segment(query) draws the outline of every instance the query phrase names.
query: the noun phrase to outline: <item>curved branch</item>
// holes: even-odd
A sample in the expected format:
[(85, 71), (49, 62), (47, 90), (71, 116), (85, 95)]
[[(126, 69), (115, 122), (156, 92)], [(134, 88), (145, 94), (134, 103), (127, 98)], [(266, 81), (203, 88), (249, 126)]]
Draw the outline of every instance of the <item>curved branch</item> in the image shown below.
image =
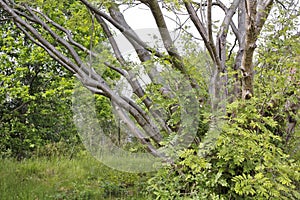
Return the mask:
[(97, 15), (96, 14), (96, 19), (101, 26), (104, 32), (110, 43), (115, 54), (116, 58), (122, 66), (126, 66), (126, 62), (122, 55), (116, 42), (108, 26), (102, 18), (101, 16)]
[(158, 152), (154, 146), (149, 142), (146, 139), (145, 135), (136, 127), (134, 123), (125, 113), (119, 106), (120, 105), (116, 102), (112, 101), (112, 103), (116, 109), (116, 112), (135, 136), (143, 145), (145, 145), (149, 152), (153, 155), (157, 157), (160, 157), (164, 159), (167, 161), (169, 160), (166, 156)]
[(51, 57), (64, 67), (69, 71), (74, 74), (77, 73), (59, 57), (54, 54), (51, 50), (51, 49), (46, 46), (45, 46), (33, 38), (33, 36), (27, 31), (18, 23), (15, 23), (18, 28), (33, 42), (37, 45), (44, 49)]
[[(213, 36), (212, 25), (213, 27), (212, 20), (212, 0), (208, 0), (207, 3), (207, 30), (208, 40), (208, 44), (210, 45), (215, 57), (215, 62), (218, 63), (219, 63), (219, 59), (220, 59), (217, 53), (216, 46), (214, 44)], [(220, 66), (220, 64), (217, 64), (217, 66)]]
[(75, 51), (73, 47), (69, 46), (71, 45), (69, 44), (57, 34), (45, 23), (36, 15), (34, 13), (29, 6), (25, 5), (25, 6), (28, 11), (39, 24), (42, 25), (43, 29), (44, 29), (55, 39), (61, 44), (66, 47), (69, 52), (74, 59), (77, 65), (81, 67), (82, 65), (83, 67), (83, 63), (76, 51)]
[[(32, 26), (27, 23), (16, 14), (7, 4), (0, 0), (0, 4), (2, 8), (10, 14), (13, 18), (16, 24), (19, 24), (19, 26), (24, 26), (27, 30), (28, 36), (30, 31), (33, 35), (30, 39), (37, 39), (41, 46), (46, 47), (45, 50), (50, 51), (50, 54), (54, 55), (60, 58), (59, 61), (63, 62), (65, 66), (69, 66), (72, 70), (76, 77), (82, 82), (85, 87), (94, 92), (98, 94), (101, 94), (111, 99), (111, 101), (115, 102), (124, 109), (129, 111), (131, 115), (135, 118), (138, 124), (145, 129), (148, 134), (158, 137), (160, 135), (158, 130), (154, 124), (149, 123), (149, 120), (144, 119), (143, 115), (134, 107), (127, 102), (119, 96), (112, 90), (101, 76), (96, 73), (93, 69), (89, 69), (79, 60), (77, 61), (77, 65), (69, 60), (70, 59), (63, 55), (57, 49), (40, 35)], [(56, 38), (59, 42), (66, 46), (73, 53), (72, 56), (77, 56), (76, 52), (72, 48), (66, 41), (59, 37), (44, 23), (27, 7), (29, 11), (33, 16), (33, 18), (43, 25), (45, 30), (46, 30), (50, 33), (52, 37)], [(80, 59), (79, 57), (76, 59)]]
[[(132, 88), (134, 93), (140, 98), (143, 98), (143, 99), (143, 102), (146, 106), (148, 109), (153, 104), (149, 98), (149, 97), (144, 98), (143, 97), (145, 96), (145, 92), (141, 86), (138, 80), (131, 70), (129, 69), (127, 70), (128, 74), (124, 72), (122, 75), (125, 77), (130, 84)], [(101, 25), (112, 47), (117, 59), (124, 68), (128, 68), (126, 66), (127, 64), (121, 53), (117, 44), (113, 36), (104, 20), (99, 16), (97, 15), (96, 17), (98, 21)], [(144, 52), (148, 59), (150, 59), (150, 56), (151, 55), (147, 56), (148, 52), (142, 48), (144, 51)], [(141, 55), (140, 55), (142, 60), (142, 58), (146, 59)], [(141, 47), (140, 46), (136, 51), (140, 49)], [(136, 44), (134, 41), (133, 42)]]
[(89, 54), (95, 57), (97, 56), (96, 54), (88, 49), (82, 45), (78, 43), (75, 41), (74, 40), (70, 31), (63, 27), (57, 23), (55, 22), (46, 15), (43, 13), (35, 9), (30, 8), (33, 10), (33, 11), (39, 14), (44, 18), (51, 24), (55, 27), (63, 32), (67, 35), (68, 39), (72, 45), (76, 46), (77, 47), (81, 50), (88, 53)]
[(209, 42), (208, 35), (206, 29), (207, 29), (204, 24), (199, 18), (194, 8), (190, 2), (186, 0), (184, 2), (184, 3), (187, 10), (189, 14), (191, 19), (198, 31), (201, 36), (208, 51), (213, 61), (217, 62), (217, 59), (214, 51), (210, 43)]
[(182, 59), (177, 50), (171, 38), (170, 33), (167, 26), (162, 12), (157, 0), (150, 0), (146, 1), (143, 2), (147, 2), (153, 15), (160, 33), (164, 46), (171, 57), (172, 60), (171, 60), (174, 67), (179, 70), (184, 74), (185, 74), (186, 76), (187, 72), (182, 61)]
[(144, 42), (138, 38), (124, 27), (119, 23), (116, 21), (111, 17), (105, 13), (101, 11), (93, 6), (86, 0), (80, 0), (86, 7), (94, 13), (102, 17), (109, 22), (116, 28), (121, 32), (123, 33), (132, 39), (137, 43), (143, 47), (143, 48), (152, 53), (154, 53), (155, 56), (160, 57), (164, 57), (164, 55), (156, 49), (150, 47)]
[[(230, 21), (230, 25), (232, 30), (236, 37), (239, 42), (240, 44), (241, 42), (241, 37), (239, 32), (237, 28), (232, 20), (232, 16), (231, 15)], [(218, 1), (213, 3), (213, 5), (215, 5), (222, 9), (224, 11), (225, 15), (227, 15), (231, 8), (228, 9), (222, 2), (218, 0)], [(233, 4), (239, 3), (238, 4), (241, 2), (235, 2)], [(236, 8), (235, 9), (236, 11)]]
[[(229, 26), (232, 22), (232, 18), (237, 9), (240, 2), (240, 0), (234, 0), (229, 9), (226, 10), (226, 14), (224, 18), (221, 26), (217, 36), (217, 45), (219, 53), (219, 57), (221, 61), (224, 61), (221, 63), (225, 63), (223, 65), (225, 64), (226, 56), (226, 47), (227, 35), (229, 27)], [(222, 66), (223, 68), (226, 66)], [(225, 69), (221, 69), (222, 71)]]

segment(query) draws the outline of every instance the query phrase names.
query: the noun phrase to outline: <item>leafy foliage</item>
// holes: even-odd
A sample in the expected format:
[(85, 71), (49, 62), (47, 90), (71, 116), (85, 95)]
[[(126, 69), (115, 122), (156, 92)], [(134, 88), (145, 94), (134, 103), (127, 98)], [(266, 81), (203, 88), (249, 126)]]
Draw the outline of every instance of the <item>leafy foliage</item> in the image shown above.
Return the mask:
[[(0, 68), (0, 134), (1, 132), (0, 147), (1, 157), (15, 156), (19, 158), (32, 156), (32, 152), (37, 151), (41, 154), (49, 147), (54, 149), (61, 144), (68, 144), (70, 149), (79, 144), (80, 140), (73, 125), (71, 105), (71, 98), (73, 90), (73, 76), (54, 60), (40, 47), (33, 44), (28, 37), (21, 33), (12, 22), (8, 21), (9, 17), (1, 9), (1, 18), (6, 19), (1, 22), (1, 33), (2, 37), (0, 40), (1, 47), (0, 60), (1, 61)], [(78, 42), (79, 42), (86, 48), (92, 48), (103, 36), (99, 26), (93, 25), (93, 19), (84, 6), (77, 1), (27, 1), (22, 0), (15, 3), (24, 2), (28, 3), (39, 10), (44, 10), (50, 18), (56, 22), (56, 26), (64, 26), (74, 38)], [(45, 34), (44, 36), (61, 51), (66, 52), (65, 47), (57, 45), (57, 41), (54, 41), (49, 35)], [(87, 57), (87, 53), (77, 49), (79, 54), (83, 57)], [(43, 35), (44, 33), (43, 27), (35, 26)], [(50, 28), (56, 28), (53, 22)], [(110, 104), (105, 102), (101, 104), (106, 106)], [(106, 116), (102, 112), (101, 117)], [(45, 144), (45, 150), (41, 149)], [(60, 36), (64, 33), (59, 32)]]
[(11, 29), (12, 24), (6, 24), (0, 28), (4, 36), (0, 40), (1, 45), (0, 66), (1, 71), (0, 74), (1, 85), (0, 92), (1, 95), (0, 100), (1, 113), (0, 118), (0, 131), (1, 135), (0, 144), (1, 156), (16, 156), (20, 158), (28, 156), (38, 147), (50, 142), (57, 142), (62, 139), (70, 143), (76, 143), (79, 141), (72, 123), (72, 113), (70, 109), (70, 98), (72, 93), (73, 81), (69, 73), (62, 68), (54, 61), (39, 47), (32, 45), (22, 34)]
[[(200, 148), (191, 149), (181, 152), (181, 158), (173, 165), (168, 165), (159, 171), (156, 176), (149, 180), (148, 193), (157, 199), (300, 199), (300, 172), (299, 141), (300, 131), (298, 123), (300, 114), (298, 108), (300, 95), (299, 90), (300, 70), (299, 61), (299, 37), (295, 36), (295, 30), (298, 23), (293, 13), (282, 12), (278, 15), (274, 12), (277, 17), (285, 13), (287, 18), (282, 18), (282, 20), (270, 21), (265, 30), (259, 47), (255, 70), (255, 92), (256, 96), (247, 101), (237, 100), (227, 106), (226, 123), (220, 127), (221, 133), (209, 154), (203, 155)], [(291, 133), (288, 128), (290, 122), (298, 122)], [(279, 31), (273, 32), (275, 27), (280, 27)]]
[(199, 156), (197, 150), (187, 150), (182, 152), (180, 160), (176, 162), (174, 166), (166, 166), (166, 168), (159, 171), (157, 175), (149, 181), (149, 192), (153, 194), (158, 199), (166, 199), (170, 198), (179, 199), (264, 199), (272, 198), (279, 199), (299, 199), (299, 185), (300, 177), (299, 160), (292, 159), (290, 155), (284, 152), (282, 138), (270, 131), (279, 124), (269, 117), (262, 116), (256, 106), (260, 99), (253, 98), (246, 102), (235, 102), (228, 106), (228, 111), (236, 113), (234, 117), (229, 117), (230, 123), (226, 124), (222, 127), (222, 132), (212, 152), (204, 157)]
[(89, 199), (93, 200), (104, 199), (145, 199), (139, 194), (144, 188), (145, 179), (149, 177), (144, 174), (134, 174), (118, 172), (103, 165), (96, 160), (84, 151), (80, 151), (72, 160), (65, 156), (53, 157), (32, 158), (24, 160), (20, 162), (13, 159), (1, 159), (0, 170), (1, 181), (0, 184), (0, 195), (1, 199), (13, 200), (14, 199), (33, 199), (58, 200), (62, 199), (71, 200), (77, 199), (80, 200)]
[[(252, 67), (252, 57), (256, 40), (263, 25), (264, 19), (271, 4), (265, 4), (266, 11), (256, 10), (256, 5), (248, 1), (251, 19), (253, 13), (258, 13), (254, 25), (245, 21), (247, 28), (239, 26), (235, 33), (240, 32), (239, 51), (233, 54), (225, 49), (227, 31), (225, 19), (218, 34), (216, 46), (211, 41), (213, 25), (209, 22), (210, 8), (207, 9), (208, 30), (198, 27), (200, 33), (214, 64), (210, 69), (211, 73), (199, 69), (197, 65), (210, 65), (205, 58), (205, 54), (199, 55), (194, 51), (196, 47), (189, 43), (182, 44), (188, 53), (182, 58), (165, 44), (168, 55), (158, 58), (158, 63), (166, 69), (172, 65), (177, 68), (160, 72), (163, 78), (169, 78), (170, 82), (160, 85), (154, 82), (145, 87), (146, 95), (138, 96), (138, 101), (124, 102), (123, 95), (115, 96), (115, 79), (120, 79), (113, 71), (129, 72), (132, 64), (116, 64), (116, 59), (110, 53), (110, 49), (105, 52), (104, 59), (115, 65), (108, 70), (104, 63), (100, 63), (102, 79), (96, 79), (97, 84), (86, 86), (95, 91), (106, 91), (106, 97), (96, 97), (96, 105), (102, 125), (114, 121), (109, 100), (118, 101), (138, 114), (123, 119), (135, 119), (136, 130), (145, 125), (149, 125), (162, 139), (144, 141), (149, 144), (156, 142), (155, 147), (171, 144), (179, 136), (177, 124), (185, 119), (181, 126), (190, 127), (186, 132), (197, 133), (197, 142), (189, 149), (182, 151), (178, 160), (162, 169), (149, 181), (148, 194), (158, 199), (299, 199), (300, 179), (298, 141), (300, 134), (298, 125), (300, 92), (299, 87), (299, 38), (296, 33), (298, 11), (290, 13), (283, 9), (275, 9), (274, 14), (278, 23), (268, 24), (260, 39), (261, 45), (257, 53), (256, 64)], [(70, 105), (69, 96), (72, 85), (69, 74), (37, 47), (22, 38), (15, 27), (4, 20), (1, 31), (4, 36), (1, 40), (1, 91), (1, 140), (2, 156), (10, 155), (23, 157), (38, 143), (40, 147), (48, 140), (59, 146), (60, 134), (67, 140), (74, 137), (72, 124), (70, 127)], [(38, 1), (34, 2), (23, 0), (18, 2), (26, 2), (33, 8), (42, 9), (53, 21), (45, 18), (43, 23), (35, 23), (30, 17), (26, 18), (41, 34), (43, 38), (56, 47), (63, 56), (68, 54), (68, 48), (79, 54), (67, 57), (78, 61), (70, 68), (75, 71), (84, 67), (80, 65), (81, 57), (87, 56), (83, 49), (92, 49), (93, 45), (100, 41), (103, 35), (99, 25), (94, 24), (95, 16), (102, 17), (109, 21), (124, 25), (122, 15), (116, 8), (115, 2), (102, 1), (100, 7), (113, 5), (109, 11), (115, 14), (111, 19), (96, 9), (89, 8), (91, 13), (78, 1), (67, 0), (59, 1)], [(193, 119), (199, 116), (188, 115), (182, 120), (180, 115), (183, 107), (178, 106), (179, 99), (164, 96), (160, 90), (163, 86), (174, 87), (182, 87), (182, 79), (187, 79), (198, 87), (194, 95), (204, 109), (200, 111), (200, 122), (198, 126), (191, 126)], [(207, 112), (208, 94), (212, 95), (212, 99), (224, 98), (219, 94), (226, 90), (235, 93), (234, 88), (241, 80), (242, 84), (243, 98), (248, 100), (236, 100), (230, 99), (231, 103), (223, 110), (226, 116), (220, 119), (223, 123), (214, 130), (208, 130), (211, 113)], [(147, 118), (148, 112), (153, 104), (167, 113), (162, 123), (172, 130), (168, 136)], [(122, 184), (102, 180), (103, 190), (118, 193), (118, 188), (123, 188)], [(165, 1), (166, 10), (180, 12), (183, 4), (179, 1)], [(205, 137), (215, 139), (216, 143), (204, 154), (198, 143), (205, 142)], [(156, 1), (144, 1), (152, 9), (154, 17), (160, 18), (160, 8)], [(148, 54), (149, 58), (139, 59), (145, 66), (145, 71), (151, 71), (146, 67), (157, 61)], [(196, 7), (191, 7), (189, 16), (199, 20), (193, 12), (193, 8), (204, 11), (201, 4), (194, 3)], [(154, 103), (149, 107), (141, 102), (150, 94)], [(85, 48), (81, 48), (69, 39), (64, 39), (69, 34)], [(142, 149), (135, 143), (128, 148), (133, 152)], [(50, 37), (48, 26), (55, 29), (57, 35)], [(133, 5), (134, 1), (116, 1), (116, 3), (126, 3)], [(57, 27), (54, 22), (65, 27), (69, 32)], [(50, 150), (55, 149), (57, 145), (46, 145)], [(210, 76), (211, 88), (205, 84), (209, 81), (206, 76)], [(226, 13), (235, 13), (231, 6)], [(254, 85), (252, 89), (252, 78), (255, 68)], [(189, 98), (185, 98), (184, 105), (189, 105)], [(246, 36), (245, 49), (243, 43), (244, 31)], [(23, 9), (22, 4), (18, 4), (18, 12)], [(81, 79), (90, 78), (84, 72)], [(140, 49), (148, 53), (148, 46)], [(236, 73), (241, 67), (242, 77)], [(184, 98), (185, 91), (177, 93)], [(39, 10), (35, 10), (38, 16), (42, 16)], [(111, 130), (111, 124), (107, 124), (107, 130)], [(241, 15), (243, 5), (239, 5)], [(165, 43), (170, 38), (163, 38)], [(130, 72), (138, 73), (139, 69)], [(67, 66), (67, 62), (59, 60)], [(186, 6), (191, 6), (187, 0)], [(239, 6), (235, 0), (236, 9)], [(218, 102), (211, 107), (217, 107)], [(25, 19), (26, 15), (19, 14)], [(177, 106), (175, 112), (171, 110)]]

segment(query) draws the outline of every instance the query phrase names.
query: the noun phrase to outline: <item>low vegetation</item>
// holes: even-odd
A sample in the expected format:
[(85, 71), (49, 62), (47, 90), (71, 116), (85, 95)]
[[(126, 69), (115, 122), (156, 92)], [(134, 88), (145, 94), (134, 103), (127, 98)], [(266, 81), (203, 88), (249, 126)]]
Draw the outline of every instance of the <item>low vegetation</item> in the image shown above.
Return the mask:
[[(174, 200), (201, 199), (225, 200), (230, 199), (279, 199), (300, 200), (300, 55), (300, 4), (290, 0), (285, 1), (263, 0), (206, 1), (150, 0), (119, 0), (113, 1), (63, 0), (58, 1), (0, 0), (0, 84), (0, 200), (21, 199), (55, 199), (141, 199)], [(148, 153), (161, 158), (176, 154), (174, 161), (152, 173), (126, 173), (107, 167), (89, 154), (89, 147), (117, 166), (134, 166), (142, 162), (130, 162), (127, 155), (122, 164), (109, 156), (115, 152), (109, 139), (118, 147), (133, 153)], [(151, 14), (160, 32), (158, 36), (147, 33), (152, 39), (135, 35), (126, 20), (130, 10), (139, 7), (146, 15)], [(130, 51), (122, 52), (123, 45), (111, 37), (118, 30), (127, 38), (134, 48)], [(171, 14), (178, 30), (178, 35), (167, 29), (170, 22), (163, 17)], [(219, 21), (214, 18), (220, 10), (224, 10), (224, 19)], [(76, 80), (87, 89), (80, 88)], [(110, 147), (102, 150), (98, 147)]]
[(15, 159), (2, 159), (0, 162), (0, 199), (10, 200), (21, 199), (76, 199), (80, 200), (101, 199), (146, 199), (141, 195), (147, 178), (145, 174), (133, 174), (121, 172), (108, 168), (92, 157), (86, 151), (81, 151), (79, 154), (72, 158), (65, 156), (41, 157), (37, 157), (18, 161)]

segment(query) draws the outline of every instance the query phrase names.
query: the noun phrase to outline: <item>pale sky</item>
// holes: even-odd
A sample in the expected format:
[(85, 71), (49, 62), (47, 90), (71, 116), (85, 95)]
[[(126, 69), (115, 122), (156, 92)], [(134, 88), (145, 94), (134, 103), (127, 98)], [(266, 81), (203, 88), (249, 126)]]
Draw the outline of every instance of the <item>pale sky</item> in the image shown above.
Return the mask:
[[(120, 8), (123, 12), (123, 14), (129, 25), (135, 30), (142, 29), (157, 28), (155, 21), (149, 8), (142, 4), (132, 8), (126, 9), (126, 7), (122, 7)], [(173, 13), (169, 12), (165, 9), (163, 9), (164, 14), (166, 15), (165, 19), (169, 30), (172, 31), (179, 26), (173, 21), (177, 19), (176, 18), (176, 17)], [(223, 11), (221, 9), (217, 7), (213, 7), (213, 11), (212, 16), (214, 21), (218, 21), (220, 22), (216, 22), (216, 26), (222, 22), (224, 15)], [(189, 32), (193, 34), (196, 38), (201, 38), (200, 35), (191, 21), (192, 20), (188, 20), (188, 22), (184, 24), (190, 26)], [(180, 15), (180, 22), (183, 23), (189, 18), (188, 15)], [(172, 20), (170, 19), (168, 18), (172, 18)]]

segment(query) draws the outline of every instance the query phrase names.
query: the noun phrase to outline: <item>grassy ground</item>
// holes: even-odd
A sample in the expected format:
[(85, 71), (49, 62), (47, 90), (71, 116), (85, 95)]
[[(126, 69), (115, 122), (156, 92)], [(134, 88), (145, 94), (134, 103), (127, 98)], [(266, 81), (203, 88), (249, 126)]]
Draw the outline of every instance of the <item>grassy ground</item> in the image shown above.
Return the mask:
[(145, 199), (141, 193), (146, 179), (146, 175), (133, 174), (115, 171), (105, 166), (87, 154), (70, 159), (66, 157), (38, 158), (19, 161), (11, 159), (4, 159), (0, 160), (0, 199), (10, 200), (11, 199), (27, 199), (32, 200), (43, 199), (101, 199)]

